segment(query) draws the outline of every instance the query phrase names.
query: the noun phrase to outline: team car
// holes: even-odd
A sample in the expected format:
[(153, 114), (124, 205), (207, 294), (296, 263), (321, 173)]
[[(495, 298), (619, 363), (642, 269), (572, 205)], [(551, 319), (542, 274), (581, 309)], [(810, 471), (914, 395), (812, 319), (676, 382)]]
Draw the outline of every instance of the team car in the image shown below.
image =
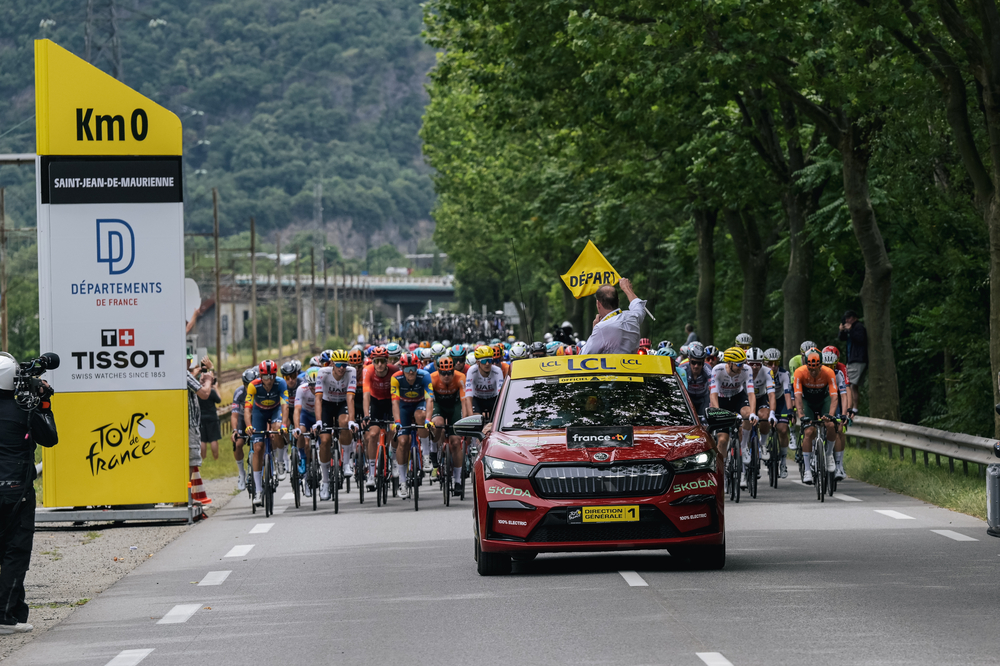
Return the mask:
[[(480, 575), (510, 573), (512, 561), (531, 561), (539, 553), (550, 552), (664, 549), (696, 568), (719, 569), (725, 565), (723, 461), (708, 430), (701, 424), (668, 356), (592, 355), (514, 360), (490, 422), (477, 414), (455, 423), (456, 433), (483, 440), (473, 468), (475, 557)], [(707, 417), (712, 430), (733, 426), (736, 415), (714, 409)]]

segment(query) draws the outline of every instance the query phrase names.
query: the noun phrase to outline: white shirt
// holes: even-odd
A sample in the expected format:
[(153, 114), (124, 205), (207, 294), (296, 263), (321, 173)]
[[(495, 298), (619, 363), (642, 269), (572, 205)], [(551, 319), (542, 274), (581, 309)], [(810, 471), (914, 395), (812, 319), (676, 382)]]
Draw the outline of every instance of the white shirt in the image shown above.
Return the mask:
[(471, 396), (476, 398), (485, 399), (496, 397), (499, 393), (504, 379), (502, 369), (495, 364), (493, 364), (489, 373), (484, 377), (478, 368), (470, 368), (466, 376), (466, 383), (465, 388), (466, 396)]
[(747, 364), (742, 367), (737, 375), (733, 376), (728, 373), (726, 363), (720, 361), (712, 370), (712, 378), (709, 391), (724, 398), (730, 398), (744, 391), (749, 395), (755, 390), (752, 372)]
[(636, 297), (629, 304), (628, 309), (610, 315), (596, 324), (590, 336), (582, 349), (580, 354), (633, 354), (637, 352), (640, 335), (640, 325), (644, 318), (646, 301)]

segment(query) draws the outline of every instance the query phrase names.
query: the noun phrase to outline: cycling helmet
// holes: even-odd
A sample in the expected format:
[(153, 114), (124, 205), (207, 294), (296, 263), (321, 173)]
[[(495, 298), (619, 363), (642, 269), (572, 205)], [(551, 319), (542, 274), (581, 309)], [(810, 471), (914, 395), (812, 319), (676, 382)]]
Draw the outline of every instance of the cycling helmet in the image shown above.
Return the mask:
[(547, 355), (545, 344), (541, 342), (536, 341), (531, 344), (529, 348), (529, 352), (532, 357), (543, 357)]
[(660, 348), (656, 350), (648, 352), (652, 355), (661, 356), (670, 356), (668, 348)]
[(382, 346), (378, 346), (373, 349), (370, 356), (371, 359), (378, 359), (376, 358), (388, 359), (389, 355), (386, 347)]
[(298, 372), (298, 369), (296, 369), (294, 361), (288, 361), (281, 365), (281, 374), (284, 376), (297, 376)]
[(422, 340), (421, 342), (420, 340), (418, 347), (421, 348), (428, 348), (428, 350), (431, 346), (430, 342), (426, 340)]
[(725, 354), (723, 350), (718, 350), (716, 354), (716, 358), (718, 362), (723, 362)]
[(453, 358), (457, 358), (464, 357), (467, 353), (464, 348), (462, 344), (454, 344), (449, 351), (449, 355)]
[(500, 343), (498, 343), (493, 346), (493, 358), (495, 362), (499, 362), (503, 361), (504, 357), (505, 347)]
[(358, 349), (350, 351), (348, 355), (348, 362), (353, 366), (361, 366), (364, 362), (364, 355), (362, 351)]
[(772, 347), (764, 351), (764, 356), (766, 360), (772, 362), (776, 362), (780, 360), (781, 356), (781, 352), (776, 348)]
[(323, 366), (325, 366), (329, 364), (334, 353), (333, 350), (327, 349), (322, 352), (320, 356), (320, 360)]
[(679, 354), (686, 357), (689, 353), (690, 349), (689, 345), (685, 344), (680, 347)]
[(477, 362), (484, 359), (488, 359), (492, 360), (494, 357), (494, 349), (486, 345), (482, 345), (477, 347), (474, 353), (475, 362)]
[(547, 356), (555, 356), (559, 347), (562, 344), (556, 341), (552, 341), (545, 344)]
[(348, 352), (343, 349), (335, 350), (331, 356), (331, 363), (336, 363), (340, 362), (345, 363), (349, 362)]
[(764, 352), (758, 347), (752, 347), (751, 349), (747, 350), (746, 355), (748, 362), (758, 363), (762, 363), (765, 359)]
[(579, 346), (575, 345), (567, 345), (564, 349), (564, 355), (577, 355), (581, 352)]
[(452, 346), (452, 343), (448, 340), (446, 339), (441, 341), (442, 346), (446, 348), (446, 349)]
[(704, 349), (706, 356), (717, 356), (720, 350), (716, 347), (712, 345), (707, 345)]
[(662, 355), (671, 357), (672, 358), (676, 358), (678, 354), (676, 350), (671, 347), (666, 347), (661, 350), (657, 351), (662, 352)]
[(645, 348), (639, 347), (636, 352), (636, 354), (641, 355), (646, 355), (651, 354)]
[(550, 333), (545, 333), (543, 337), (543, 339), (546, 344), (552, 341), (553, 341), (553, 335)]
[(839, 362), (840, 351), (837, 347), (832, 345), (828, 345), (822, 349), (822, 352), (825, 353), (829, 352), (835, 355), (836, 359), (835, 362)]
[(816, 347), (815, 343), (807, 340), (800, 345), (800, 351), (802, 355), (807, 354), (808, 350)]
[(524, 342), (515, 342), (509, 351), (510, 357), (513, 360), (523, 359), (527, 358), (530, 354), (528, 347)]
[(704, 360), (706, 356), (706, 348), (699, 342), (692, 342), (688, 347), (688, 358), (692, 360)]
[(746, 354), (742, 348), (734, 346), (726, 350), (723, 355), (723, 361), (727, 363), (744, 363), (747, 359)]
[(310, 367), (317, 367), (321, 366), (320, 356), (316, 355), (311, 358), (309, 362)]
[(838, 361), (837, 355), (833, 352), (825, 350), (822, 353), (822, 361), (823, 365), (830, 366), (834, 366)]
[(490, 346), (495, 346), (495, 345), (500, 343), (501, 342), (500, 338), (496, 337), (492, 337), (490, 341)]
[(278, 372), (278, 366), (276, 362), (272, 360), (264, 360), (259, 364), (258, 369), (259, 374), (261, 377), (266, 376), (276, 376)]
[(439, 372), (443, 371), (448, 372), (454, 371), (454, 362), (452, 358), (448, 356), (444, 356), (436, 362), (436, 368)]
[(400, 358), (397, 365), (401, 368), (407, 368), (409, 367), (418, 368), (419, 365), (416, 356), (412, 353), (404, 353)]
[(814, 347), (807, 350), (804, 354), (804, 361), (807, 366), (811, 368), (817, 368), (821, 366), (823, 361), (822, 356), (819, 350)]
[(400, 356), (404, 352), (399, 344), (394, 342), (391, 342), (384, 346), (386, 351), (389, 357), (396, 358)]
[(433, 355), (429, 347), (423, 347), (417, 349), (416, 353), (417, 357), (422, 363), (426, 364), (433, 361), (434, 359)]
[(469, 352), (466, 357), (466, 364), (473, 367), (477, 362), (474, 352)]
[(749, 348), (752, 344), (752, 338), (749, 334), (745, 333), (741, 333), (737, 335), (735, 341), (737, 345), (744, 348), (744, 349)]
[(566, 355), (565, 351), (567, 347), (566, 345), (561, 345), (556, 349), (556, 354), (557, 356), (561, 356)]
[(413, 352), (418, 348), (418, 344), (414, 342), (412, 342), (407, 345), (407, 350), (411, 352)]
[(432, 345), (430, 350), (434, 358), (438, 358), (445, 354), (446, 348), (441, 342), (437, 342)]
[(649, 349), (651, 346), (651, 342), (649, 338), (641, 338), (639, 342), (639, 347), (642, 348)]
[(306, 373), (306, 381), (309, 386), (313, 386), (317, 383), (318, 379), (318, 368), (310, 368)]
[(257, 368), (249, 368), (242, 373), (242, 380), (245, 387), (250, 383), (259, 377), (259, 373)]
[(658, 343), (657, 349), (661, 349), (665, 347), (672, 347), (672, 343), (668, 340), (663, 340)]

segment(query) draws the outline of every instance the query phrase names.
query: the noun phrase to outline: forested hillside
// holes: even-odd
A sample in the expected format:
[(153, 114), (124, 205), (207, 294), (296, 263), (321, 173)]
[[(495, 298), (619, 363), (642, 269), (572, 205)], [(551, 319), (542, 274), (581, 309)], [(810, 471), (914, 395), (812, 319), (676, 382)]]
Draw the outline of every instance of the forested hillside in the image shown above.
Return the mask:
[[(117, 29), (121, 44), (122, 81), (180, 115), (184, 126), (187, 229), (193, 233), (211, 230), (211, 187), (220, 189), (223, 234), (245, 230), (252, 215), (261, 231), (313, 223), (316, 182), (323, 183), (323, 213), (332, 237), (348, 256), (364, 255), (366, 239), (374, 248), (387, 241), (415, 247), (419, 235), (429, 235), (433, 192), (428, 169), (423, 163), (418, 132), (425, 99), (424, 80), (434, 61), (433, 51), (421, 41), (421, 9), (414, 0), (368, 0), (361, 2), (287, 0), (117, 1)], [(81, 57), (85, 54), (86, 0), (13, 0), (0, 4), (0, 152), (34, 152), (33, 39), (48, 37)], [(34, 215), (33, 175), (28, 168), (4, 167), (0, 172), (0, 184), (8, 187), (8, 212), (13, 219), (31, 225)], [(109, 35), (108, 0), (94, 0), (94, 54)], [(100, 57), (94, 63), (110, 73), (113, 59)]]

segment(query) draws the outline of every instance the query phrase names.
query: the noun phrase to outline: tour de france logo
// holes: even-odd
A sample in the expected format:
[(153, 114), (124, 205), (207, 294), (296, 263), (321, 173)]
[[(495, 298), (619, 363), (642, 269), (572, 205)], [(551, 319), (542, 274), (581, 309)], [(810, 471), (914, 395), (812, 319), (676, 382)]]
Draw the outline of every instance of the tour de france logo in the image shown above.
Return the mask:
[(128, 420), (118, 423), (112, 422), (95, 428), (92, 432), (96, 434), (96, 440), (90, 446), (86, 457), (93, 477), (100, 473), (120, 468), (131, 462), (148, 456), (155, 451), (155, 424), (148, 418), (148, 413), (137, 412), (132, 414)]

